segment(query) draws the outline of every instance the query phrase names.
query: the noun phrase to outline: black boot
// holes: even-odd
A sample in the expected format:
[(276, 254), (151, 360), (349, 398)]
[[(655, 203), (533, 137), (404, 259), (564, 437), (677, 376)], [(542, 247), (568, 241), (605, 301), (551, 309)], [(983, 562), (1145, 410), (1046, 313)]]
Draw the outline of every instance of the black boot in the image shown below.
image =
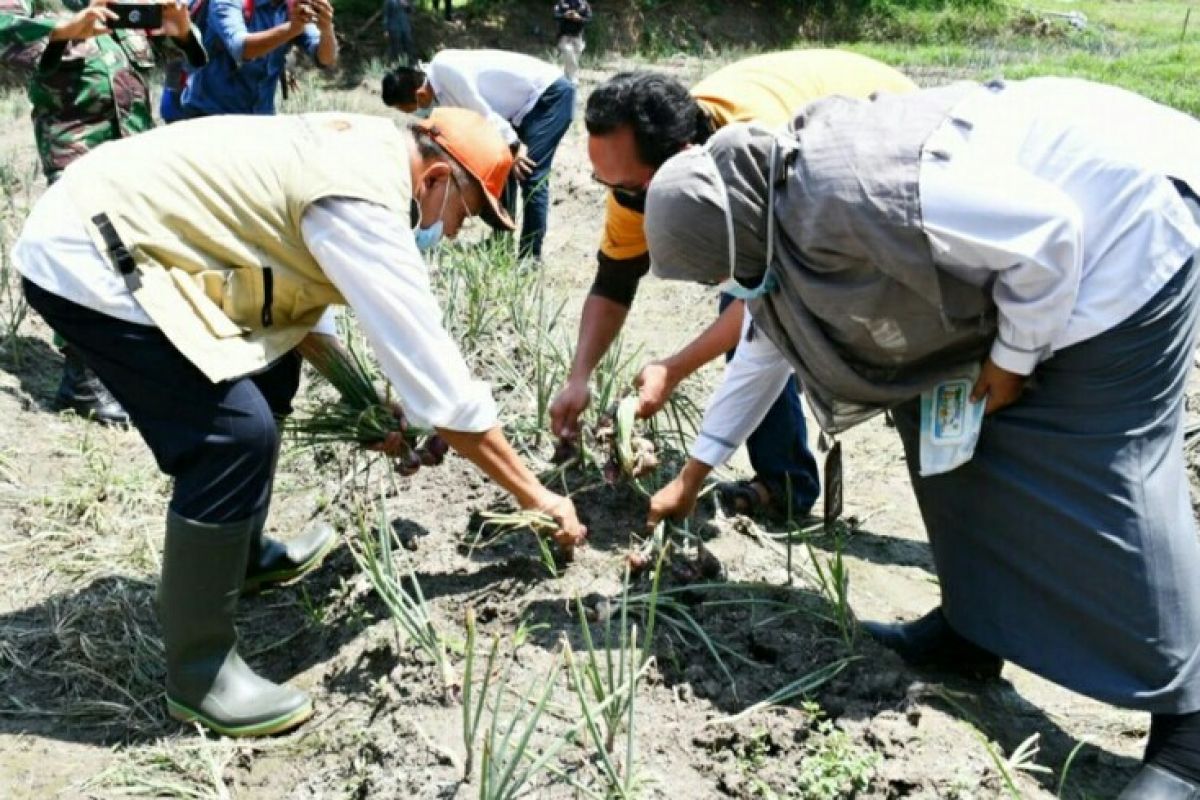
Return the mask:
[(69, 346), (63, 348), (64, 366), (60, 384), (53, 403), (54, 410), (72, 410), (81, 417), (106, 425), (126, 425), (129, 421), (127, 413), (94, 373), (90, 370), (76, 352)]
[(220, 734), (233, 737), (270, 735), (294, 728), (310, 717), (314, 709), (308, 696), (292, 687), (274, 684), (253, 672), (238, 655), (234, 617), (245, 572), (254, 519), (225, 524), (198, 523), (169, 512), (159, 597), (159, 610), (167, 667), (167, 700), (170, 716), (185, 722), (196, 721)]
[(314, 523), (303, 533), (283, 543), (263, 535), (267, 514), (265, 510), (254, 517), (243, 593), (252, 593), (268, 585), (288, 582), (305, 574), (316, 568), (337, 542), (336, 532), (330, 524), (323, 522)]
[(1117, 800), (1200, 800), (1200, 786), (1173, 774), (1166, 770), (1151, 764), (1147, 764), (1141, 768), (1133, 780), (1125, 788)]
[(918, 668), (949, 672), (976, 680), (993, 680), (999, 677), (1004, 663), (1000, 657), (981, 648), (954, 632), (939, 607), (915, 622), (893, 624), (863, 621), (862, 628), (876, 641), (898, 653), (909, 665)]

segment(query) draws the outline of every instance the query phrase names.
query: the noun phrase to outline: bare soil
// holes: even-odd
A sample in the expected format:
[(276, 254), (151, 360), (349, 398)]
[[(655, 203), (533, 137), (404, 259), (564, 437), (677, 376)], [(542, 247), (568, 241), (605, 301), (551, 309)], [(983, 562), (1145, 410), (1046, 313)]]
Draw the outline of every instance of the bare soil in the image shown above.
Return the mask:
[[(208, 739), (166, 718), (154, 601), (168, 486), (135, 432), (104, 430), (48, 410), (61, 364), (43, 322), (30, 314), (0, 353), (0, 693), (0, 798), (156, 796), (264, 798), (463, 798), (477, 795), (479, 786), (462, 783), (459, 709), (444, 702), (435, 669), (410, 647), (400, 647), (386, 612), (344, 544), (305, 581), (246, 599), (239, 612), (243, 651), (256, 671), (312, 693), (317, 716), (294, 734), (250, 743)], [(784, 527), (728, 517), (709, 506), (694, 524), (729, 585), (720, 597), (765, 596), (795, 608), (789, 615), (701, 602), (713, 596), (700, 591), (679, 596), (711, 636), (728, 647), (729, 680), (707, 649), (659, 630), (655, 665), (637, 698), (636, 762), (646, 798), (797, 797), (928, 798), (1055, 797), (1068, 755), (1084, 741), (1067, 778), (1065, 797), (1114, 798), (1137, 767), (1148, 719), (1082, 698), (1009, 665), (1001, 681), (984, 685), (919, 674), (860, 635), (853, 644), (854, 661), (809, 698), (758, 712), (732, 725), (709, 723), (742, 710), (798, 677), (847, 655), (829, 604), (811, 578), (808, 551), (798, 545), (790, 584), (783, 548), (769, 537)], [(528, 536), (473, 551), (461, 544), (476, 531), (479, 510), (503, 506), (500, 493), (458, 457), (387, 490), (390, 515), (440, 626), (459, 642), (466, 609), (476, 609), (483, 640), (526, 626), (531, 632), (516, 656), (517, 686), (542, 679), (563, 638), (582, 646), (571, 598), (614, 597), (620, 590), (625, 554), (644, 517), (646, 501), (636, 490), (567, 475), (591, 532), (591, 545), (551, 577)], [(876, 419), (845, 436), (847, 537), (852, 612), (862, 619), (913, 619), (938, 603), (936, 578), (895, 432)], [(545, 269), (556, 292), (568, 298), (564, 323), (572, 329), (593, 271), (604, 194), (591, 180), (579, 121), (557, 154)], [(349, 454), (288, 450), (280, 468), (270, 532), (285, 539), (318, 514), (332, 520), (351, 537)], [(629, 321), (630, 336), (648, 358), (667, 354), (713, 318), (717, 298), (708, 291), (646, 280)], [(19, 165), (31, 163), (30, 131), (17, 103), (0, 131), (0, 143)], [(1011, 769), (1012, 789), (996, 765), (1035, 733), (1041, 748), (1035, 760), (1051, 772)], [(595, 786), (589, 747), (571, 744), (559, 759), (566, 773)], [(569, 725), (579, 714), (560, 676), (546, 730)], [(545, 798), (586, 796), (560, 779), (543, 775), (527, 796)], [(869, 764), (865, 789), (837, 783), (837, 769), (859, 758)], [(662, 65), (688, 80), (711, 69), (711, 63), (682, 59)], [(832, 555), (833, 539), (814, 533), (813, 552), (823, 561)], [(373, 109), (373, 84), (353, 90), (354, 104)], [(584, 73), (585, 90), (619, 63)], [(720, 371), (711, 366), (701, 381), (711, 387)], [(823, 791), (810, 776), (833, 774)]]

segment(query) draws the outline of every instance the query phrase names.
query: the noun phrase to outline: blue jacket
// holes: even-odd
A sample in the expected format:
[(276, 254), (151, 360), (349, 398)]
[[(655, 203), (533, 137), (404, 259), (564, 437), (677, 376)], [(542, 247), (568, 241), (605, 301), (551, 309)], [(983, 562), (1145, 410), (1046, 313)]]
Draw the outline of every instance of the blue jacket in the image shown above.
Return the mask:
[(204, 27), (204, 44), (210, 55), (208, 64), (191, 75), (182, 96), (182, 102), (186, 115), (243, 114), (274, 115), (276, 87), (284, 70), (287, 53), (293, 45), (299, 46), (314, 58), (320, 42), (320, 33), (314, 24), (307, 25), (299, 37), (261, 57), (247, 61), (243, 60), (243, 50), (247, 34), (269, 30), (289, 20), (288, 3), (284, 0), (255, 2), (249, 23), (246, 19), (242, 0), (209, 0)]

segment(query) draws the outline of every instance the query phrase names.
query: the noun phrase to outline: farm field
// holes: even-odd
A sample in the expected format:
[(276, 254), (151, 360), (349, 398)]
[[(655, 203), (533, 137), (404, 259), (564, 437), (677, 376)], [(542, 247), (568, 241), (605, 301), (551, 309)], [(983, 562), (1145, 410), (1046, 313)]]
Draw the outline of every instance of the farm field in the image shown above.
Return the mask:
[[(459, 457), (402, 479), (380, 457), (341, 446), (285, 443), (267, 533), (286, 540), (317, 517), (335, 523), (342, 540), (318, 571), (298, 583), (243, 599), (239, 613), (242, 654), (261, 675), (301, 687), (317, 702), (314, 718), (290, 735), (250, 742), (206, 737), (167, 718), (155, 600), (168, 486), (136, 432), (99, 428), (49, 409), (62, 363), (43, 321), (24, 307), (7, 253), (29, 206), (43, 190), (22, 90), (0, 89), (0, 753), (0, 798), (617, 798), (1114, 798), (1138, 766), (1149, 720), (1067, 692), (1009, 664), (995, 683), (943, 682), (912, 670), (856, 630), (855, 619), (913, 619), (937, 604), (938, 588), (898, 437), (880, 417), (845, 434), (846, 513), (830, 533), (814, 520), (763, 522), (725, 515), (707, 498), (689, 524), (662, 529), (660, 543), (643, 531), (647, 491), (672, 474), (694, 410), (686, 403), (639, 433), (654, 441), (664, 468), (635, 480), (605, 474), (607, 443), (588, 440), (593, 458), (556, 468), (544, 416), (573, 348), (579, 309), (593, 276), (605, 191), (592, 181), (580, 111), (556, 158), (545, 263), (519, 265), (469, 227), (465, 242), (443, 250), (431, 267), (450, 329), (478, 374), (492, 383), (507, 430), (528, 459), (572, 495), (591, 533), (570, 564), (541, 547), (493, 487)], [(967, 39), (971, 26), (933, 13), (905, 19), (914, 39), (844, 45), (900, 67), (924, 85), (964, 78), (1070, 73), (1118, 83), (1200, 114), (1200, 14), (1186, 28), (1187, 3), (1085, 1), (1014, 6), (1009, 24)], [(603, 367), (590, 424), (618, 400), (637, 366), (686, 342), (716, 315), (715, 291), (646, 279), (639, 293), (619, 353)], [(748, 50), (719, 53), (605, 54), (586, 60), (578, 100), (613, 71), (651, 65), (690, 83)], [(367, 65), (359, 83), (305, 73), (284, 111), (339, 109), (382, 114), (376, 65)], [(334, 397), (331, 389), (310, 372), (298, 398), (301, 415)], [(682, 390), (700, 408), (721, 374), (712, 364)], [(1192, 377), (1188, 410), (1200, 418), (1200, 382)], [(352, 317), (345, 317), (345, 338), (359, 342)], [(646, 554), (627, 577), (630, 552)], [(741, 455), (732, 471), (749, 474)]]

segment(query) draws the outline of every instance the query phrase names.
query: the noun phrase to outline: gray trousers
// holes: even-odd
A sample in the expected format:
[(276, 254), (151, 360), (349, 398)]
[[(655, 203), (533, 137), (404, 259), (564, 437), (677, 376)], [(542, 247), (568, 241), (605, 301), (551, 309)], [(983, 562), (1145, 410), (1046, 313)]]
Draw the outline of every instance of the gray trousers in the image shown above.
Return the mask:
[(1130, 318), (1102, 334), (1058, 352), (1039, 366), (1019, 402), (985, 419), (977, 449), (970, 463), (943, 475), (919, 478), (919, 405), (915, 400), (897, 408), (895, 415), (910, 467), (910, 475), (932, 547), (946, 616), (956, 631), (980, 646), (1072, 690), (1112, 704), (1146, 711), (1178, 714), (1200, 710), (1200, 547), (1190, 501), (1183, 449), (1184, 386), (1194, 352), (1200, 273), (1189, 261), (1160, 292)]

